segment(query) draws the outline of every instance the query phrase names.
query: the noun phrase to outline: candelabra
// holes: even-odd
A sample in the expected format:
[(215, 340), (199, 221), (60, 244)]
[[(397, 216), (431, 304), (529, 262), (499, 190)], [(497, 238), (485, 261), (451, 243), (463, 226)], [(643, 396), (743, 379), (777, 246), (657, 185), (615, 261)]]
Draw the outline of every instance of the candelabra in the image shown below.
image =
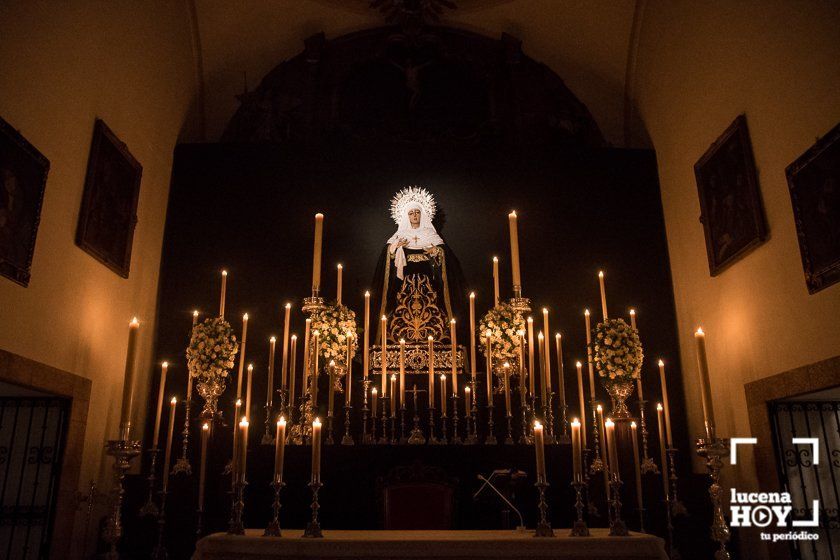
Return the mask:
[(453, 433), (451, 438), (450, 443), (454, 445), (458, 445), (462, 443), (461, 438), (459, 434), (458, 407), (458, 394), (453, 393), (451, 397), (452, 403), (452, 410), (453, 412), (452, 417)]
[(231, 517), (229, 521), (228, 534), (239, 535), (244, 535), (243, 515), (244, 509), (244, 490), (247, 484), (244, 476), (240, 476), (234, 473), (232, 485), (232, 498)]
[(571, 444), (571, 438), (568, 432), (568, 427), (569, 425), (567, 415), (568, 409), (568, 405), (564, 402), (560, 408), (562, 413), (561, 412), (561, 417), (562, 431), (558, 438), (556, 442), (562, 444)]
[(419, 426), (420, 419), (418, 412), (418, 390), (416, 386), (414, 386), (412, 391), (413, 397), (413, 428), (407, 441), (408, 443), (413, 445), (420, 444), (424, 444), (426, 440)]
[(512, 445), (514, 444), (512, 424), (512, 415), (509, 411), (507, 414), (506, 412), (507, 428), (507, 435), (504, 442), (507, 445)]
[(185, 401), (185, 418), (182, 433), (182, 444), (181, 455), (173, 466), (171, 471), (173, 475), (182, 474), (189, 476), (192, 474), (191, 466), (187, 457), (189, 441), (189, 424), (190, 418), (191, 400), (188, 395)]
[(281, 508), (280, 497), (280, 493), (285, 484), (283, 481), (273, 480), (271, 486), (274, 492), (274, 497), (272, 505), (273, 516), (271, 521), (266, 528), (263, 536), (281, 537), (281, 531), (279, 521), (279, 513)]
[(429, 406), (429, 435), (427, 439), (427, 443), (431, 445), (437, 445), (441, 443), (435, 435), (435, 425), (434, 412), (435, 410), (433, 406)]
[(547, 518), (548, 506), (545, 497), (545, 492), (549, 484), (544, 481), (538, 481), (535, 485), (539, 492), (539, 499), (538, 503), (539, 515), (539, 521), (536, 528), (535, 537), (552, 537), (555, 535)]
[(405, 403), (403, 402), (400, 409), (400, 431), (399, 444), (407, 444), (406, 428), (405, 419), (406, 410)]
[[(265, 430), (261, 440), (261, 445), (275, 445), (275, 436), (272, 429), (272, 403), (267, 402), (264, 406), (265, 412)], [(282, 404), (280, 409), (283, 410)]]
[(319, 296), (319, 290), (313, 286), (312, 292), (312, 296), (303, 299), (303, 304), (301, 310), (306, 314), (313, 314), (325, 308), (324, 298)]
[(494, 434), (494, 405), (491, 399), (487, 406), (488, 414), (488, 432), (484, 442), (485, 445), (497, 445), (497, 440)]
[(387, 412), (388, 408), (388, 396), (384, 396), (380, 399), (382, 407), (381, 421), (382, 435), (379, 441), (380, 444), (387, 444), (391, 442), (388, 436), (388, 416)]
[(713, 507), (713, 520), (711, 528), (711, 538), (719, 544), (714, 556), (715, 560), (729, 560), (730, 556), (726, 548), (726, 544), (731, 536), (723, 514), (722, 499), (723, 489), (720, 483), (720, 472), (723, 466), (723, 458), (729, 454), (729, 444), (725, 439), (717, 438), (707, 439), (701, 438), (696, 441), (696, 448), (698, 455), (704, 459), (710, 480), (709, 494)]
[(590, 406), (592, 411), (593, 427), (594, 457), (590, 465), (590, 470), (592, 474), (604, 471), (604, 463), (601, 457), (599, 438), (599, 429), (597, 413), (597, 402), (594, 400), (590, 400)]
[(106, 445), (106, 454), (114, 457), (114, 482), (111, 492), (111, 512), (104, 533), (104, 540), (109, 544), (109, 551), (106, 555), (107, 560), (119, 560), (117, 545), (122, 535), (121, 513), (124, 494), (124, 480), (125, 474), (130, 468), (130, 461), (141, 453), (141, 441), (121, 439), (119, 440), (109, 440)]
[(157, 457), (160, 451), (156, 446), (147, 450), (151, 457), (150, 461), (149, 474), (147, 478), (148, 484), (148, 495), (146, 503), (141, 508), (139, 512), (141, 516), (156, 516), (158, 513), (158, 508), (154, 501), (154, 491), (156, 476), (156, 467)]
[(625, 523), (621, 518), (621, 508), (622, 504), (620, 500), (620, 489), (622, 482), (617, 472), (613, 472), (610, 477), (609, 486), (611, 490), (609, 502), (609, 525), (610, 527), (609, 536), (628, 536), (629, 534)]
[(354, 440), (350, 432), (350, 419), (352, 406), (349, 402), (344, 405), (345, 415), (345, 432), (342, 438), (341, 444), (345, 446), (351, 446), (355, 444)]
[(677, 492), (678, 484), (678, 478), (676, 472), (676, 459), (677, 449), (669, 446), (667, 450), (668, 457), (669, 479), (671, 491), (671, 506), (673, 515), (678, 516), (687, 515), (688, 511), (684, 504), (679, 500)]
[(370, 444), (370, 439), (368, 433), (368, 416), (370, 411), (368, 405), (368, 392), (371, 382), (367, 377), (363, 381), (363, 391), (364, 395), (362, 412), (363, 412), (362, 426), (363, 430), (361, 441), (362, 444)]
[(303, 537), (310, 538), (322, 538), (323, 536), (319, 520), (319, 512), (320, 506), (318, 500), (318, 495), (320, 488), (324, 485), (319, 481), (314, 480), (308, 484), (312, 492), (312, 501), (311, 505), (312, 515), (311, 521), (307, 525), (304, 532)]
[(639, 399), (638, 403), (639, 407), (640, 423), (642, 446), (642, 460), (640, 466), (640, 470), (642, 474), (659, 474), (659, 470), (652, 457), (649, 456), (648, 449), (648, 436), (649, 434), (647, 430), (645, 415), (646, 400)]
[(167, 560), (167, 553), (164, 542), (165, 522), (166, 522), (165, 511), (166, 499), (168, 492), (165, 487), (160, 490), (160, 506), (156, 521), (157, 523), (157, 541), (151, 556), (152, 560)]
[(573, 480), (572, 485), (575, 491), (576, 500), (575, 498), (576, 521), (575, 519), (570, 535), (571, 537), (585, 537), (590, 535), (588, 527), (583, 517), (584, 504), (583, 497), (583, 490), (585, 486), (582, 476), (580, 480)]

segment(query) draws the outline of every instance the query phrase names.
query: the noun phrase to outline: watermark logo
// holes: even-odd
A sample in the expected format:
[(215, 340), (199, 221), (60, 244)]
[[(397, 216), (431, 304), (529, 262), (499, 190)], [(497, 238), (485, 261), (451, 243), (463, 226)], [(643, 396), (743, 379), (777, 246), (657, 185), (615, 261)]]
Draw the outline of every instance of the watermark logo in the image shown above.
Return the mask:
[[(812, 500), (812, 519), (792, 519), (793, 507), (790, 492), (739, 492), (733, 487), (730, 491), (730, 503), (731, 527), (748, 527), (788, 529), (819, 526), (819, 500)], [(775, 542), (791, 540), (818, 540), (820, 534), (803, 530), (773, 533), (761, 533), (761, 539)], [(730, 438), (730, 460), (733, 465), (737, 464), (737, 450), (739, 446), (757, 444), (757, 438)], [(819, 440), (815, 438), (792, 438), (793, 445), (810, 445), (814, 465), (819, 465)]]

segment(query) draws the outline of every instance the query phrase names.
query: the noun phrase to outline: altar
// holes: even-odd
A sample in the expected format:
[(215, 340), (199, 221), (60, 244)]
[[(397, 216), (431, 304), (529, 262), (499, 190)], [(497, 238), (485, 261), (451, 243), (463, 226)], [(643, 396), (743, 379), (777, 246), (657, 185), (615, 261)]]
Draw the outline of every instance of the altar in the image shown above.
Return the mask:
[(571, 538), (568, 529), (555, 529), (555, 538), (534, 538), (533, 531), (353, 531), (325, 530), (323, 540), (302, 538), (303, 529), (286, 529), (282, 538), (262, 537), (263, 529), (248, 529), (243, 537), (217, 532), (198, 541), (193, 560), (217, 560), (240, 559), (264, 560), (286, 558), (414, 558), (501, 559), (542, 558), (546, 559), (663, 560), (667, 558), (663, 540), (656, 536), (634, 532), (627, 537), (616, 538), (608, 536), (608, 529), (592, 529), (590, 538)]

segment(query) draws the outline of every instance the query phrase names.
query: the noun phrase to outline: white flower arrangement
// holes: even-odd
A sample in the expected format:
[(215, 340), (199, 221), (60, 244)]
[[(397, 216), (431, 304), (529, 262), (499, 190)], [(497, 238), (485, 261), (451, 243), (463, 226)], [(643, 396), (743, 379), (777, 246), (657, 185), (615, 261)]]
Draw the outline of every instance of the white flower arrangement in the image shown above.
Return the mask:
[(343, 305), (331, 304), (313, 314), (311, 318), (310, 332), (319, 331), (319, 359), (325, 368), (331, 359), (338, 364), (344, 364), (346, 360), (348, 336), (352, 337), (353, 343), (351, 359), (358, 347), (358, 341), (355, 317), (354, 311)]
[[(520, 341), (518, 332), (526, 329), (525, 318), (508, 303), (502, 303), (491, 309), (480, 319), (477, 334), (478, 340), (485, 339), (488, 329), (491, 333), (491, 348), (493, 361), (498, 364), (506, 361), (513, 362), (518, 360)], [(481, 351), (486, 356), (486, 344), (481, 343)]]
[(605, 383), (635, 379), (639, 378), (644, 356), (642, 346), (637, 331), (620, 318), (614, 318), (597, 324), (593, 331), (593, 360), (600, 377), (604, 379)]
[(234, 360), (239, 348), (237, 339), (230, 324), (221, 317), (214, 317), (197, 324), (193, 328), (190, 342), (186, 352), (188, 369), (191, 377), (215, 380), (227, 377), (230, 369), (234, 367)]

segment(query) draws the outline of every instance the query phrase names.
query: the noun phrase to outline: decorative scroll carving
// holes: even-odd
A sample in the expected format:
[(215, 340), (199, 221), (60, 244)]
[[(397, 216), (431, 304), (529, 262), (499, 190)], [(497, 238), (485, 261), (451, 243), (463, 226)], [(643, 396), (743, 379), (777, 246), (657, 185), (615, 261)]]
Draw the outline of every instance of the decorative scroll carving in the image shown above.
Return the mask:
[[(428, 344), (406, 344), (405, 355), (405, 370), (407, 374), (428, 374)], [(437, 374), (443, 373), (448, 375), (451, 371), (452, 365), (452, 356), (451, 345), (435, 344), (434, 349), (435, 370)], [(386, 352), (386, 367), (389, 374), (399, 373), (399, 345), (388, 345)], [(371, 346), (370, 366), (372, 374), (381, 371), (382, 357), (381, 346)], [(458, 372), (462, 375), (466, 372), (466, 349), (462, 346), (458, 346), (455, 359)]]

